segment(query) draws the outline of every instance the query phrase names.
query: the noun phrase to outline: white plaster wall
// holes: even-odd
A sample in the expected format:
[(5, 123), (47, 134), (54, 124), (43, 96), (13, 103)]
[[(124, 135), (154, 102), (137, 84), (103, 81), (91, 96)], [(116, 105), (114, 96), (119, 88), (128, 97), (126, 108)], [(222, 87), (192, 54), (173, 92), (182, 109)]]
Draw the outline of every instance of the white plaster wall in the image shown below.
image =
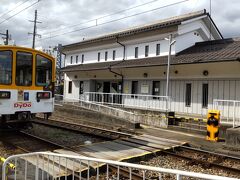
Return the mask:
[[(177, 53), (189, 47), (194, 45), (196, 42), (200, 42), (204, 40), (208, 40), (209, 36), (209, 30), (201, 17), (195, 19), (183, 22), (182, 24), (178, 26), (177, 36), (175, 37), (176, 41), (172, 48), (172, 54)], [(111, 44), (106, 44), (98, 46), (88, 47), (84, 49), (74, 50), (75, 51), (66, 52), (66, 65), (70, 65), (70, 57), (73, 56), (73, 62), (72, 66), (76, 64), (76, 56), (77, 54), (79, 59), (77, 64), (81, 64), (81, 59), (83, 53), (84, 55), (84, 63), (94, 63), (98, 62), (98, 52), (101, 52), (101, 57), (100, 62), (105, 62), (105, 52), (108, 52), (108, 61), (112, 61), (112, 53), (114, 49), (116, 52), (116, 60), (123, 60), (123, 47), (115, 42)], [(135, 47), (139, 47), (138, 58), (145, 58), (145, 46), (149, 44), (149, 57), (153, 57), (156, 56), (156, 44), (160, 43), (161, 45), (160, 52), (160, 56), (168, 55), (168, 47), (169, 45), (167, 40), (164, 39), (169, 35), (165, 34), (161, 34), (157, 35), (153, 35), (145, 37), (138, 39), (125, 40), (125, 41), (121, 43), (126, 45), (126, 55), (125, 59), (135, 59)]]
[[(84, 63), (97, 63), (98, 61), (98, 53), (99, 51), (101, 55), (100, 62), (105, 62), (105, 52), (108, 52), (108, 57), (107, 61), (112, 61), (113, 59), (113, 50), (117, 51), (116, 52), (116, 56), (115, 60), (122, 60), (123, 58), (123, 47), (121, 46), (119, 47), (111, 48), (107, 48), (101, 49), (103, 48), (99, 47), (99, 50), (80, 52), (81, 51), (72, 53), (66, 55), (66, 65), (76, 65), (76, 57), (78, 54), (78, 64), (82, 64), (81, 63), (82, 54), (84, 54)], [(155, 57), (156, 55), (156, 45), (160, 43), (160, 56), (164, 56), (168, 55), (169, 47), (168, 41), (164, 39), (159, 39), (149, 41), (152, 37), (149, 37), (149, 40), (145, 38), (145, 42), (141, 42), (132, 44), (128, 44), (126, 41), (126, 51), (125, 58), (126, 60), (135, 59), (135, 47), (138, 47), (138, 58), (145, 58), (145, 46), (149, 45), (149, 56), (147, 57)], [(176, 42), (172, 47), (172, 54), (178, 53), (179, 52), (189, 47), (194, 45), (196, 42), (200, 42), (204, 40), (203, 39), (200, 34), (196, 31), (192, 31), (194, 32), (190, 32), (183, 34), (179, 35), (175, 38)], [(70, 59), (72, 55), (73, 57), (73, 64), (70, 64)]]
[(196, 42), (200, 42), (204, 40), (203, 39), (200, 34), (200, 33), (196, 32), (198, 31), (192, 31), (194, 32), (189, 32), (185, 34), (180, 35), (176, 37), (176, 42), (175, 49), (176, 53), (178, 53), (187, 48), (193, 46)]
[[(82, 54), (84, 54), (84, 64), (89, 63), (94, 63), (98, 62), (98, 52), (100, 52), (100, 62), (105, 62), (105, 54), (106, 50), (108, 53), (108, 57), (107, 61), (112, 61), (113, 59), (113, 50), (117, 51), (116, 52), (116, 55), (115, 60), (122, 60), (123, 58), (123, 47), (115, 47), (117, 48), (100, 49), (96, 51), (75, 52), (70, 54), (67, 54), (66, 57), (66, 65), (72, 65), (81, 64), (82, 62)], [(73, 64), (70, 63), (71, 59), (71, 56), (73, 56)], [(76, 63), (76, 57), (78, 54), (78, 63)]]
[[(145, 46), (149, 45), (149, 53), (148, 57), (155, 57), (156, 55), (156, 45), (160, 43), (160, 56), (164, 56), (168, 55), (169, 47), (168, 40), (165, 40), (162, 35), (158, 35), (160, 36), (154, 36), (146, 37), (143, 39), (139, 39), (122, 42), (121, 43), (125, 44), (126, 50), (125, 54), (125, 58), (126, 60), (135, 59), (135, 47), (138, 47), (138, 58), (145, 58)], [(66, 53), (66, 54), (65, 60), (66, 66), (75, 65), (76, 65), (76, 57), (78, 54), (78, 64), (82, 64), (81, 63), (82, 54), (84, 54), (84, 63), (98, 63), (98, 53), (99, 51), (101, 55), (100, 62), (105, 62), (105, 54), (106, 50), (108, 53), (108, 57), (107, 61), (113, 61), (113, 50), (117, 51), (116, 52), (116, 56), (115, 61), (123, 59), (123, 55), (124, 49), (123, 47), (114, 43), (112, 46), (113, 48), (102, 48), (106, 46), (99, 46), (97, 50), (94, 46), (94, 50), (82, 51), (67, 52)], [(175, 45), (173, 45), (172, 48), (172, 54), (175, 54)], [(72, 64), (70, 63), (71, 59), (71, 55), (73, 58), (73, 62)], [(164, 37), (168, 37), (168, 35), (164, 35)], [(108, 45), (109, 46), (111, 47), (111, 45)]]
[[(149, 56), (147, 57), (155, 57), (156, 55), (156, 45), (159, 44), (160, 44), (160, 56), (163, 56), (168, 55), (168, 41), (166, 40), (157, 40), (148, 42), (140, 43), (129, 45), (126, 46), (127, 52), (126, 51), (127, 59), (135, 59), (135, 47), (138, 47), (138, 58), (145, 58), (145, 46), (149, 45)], [(174, 54), (174, 48), (172, 51), (172, 54)]]

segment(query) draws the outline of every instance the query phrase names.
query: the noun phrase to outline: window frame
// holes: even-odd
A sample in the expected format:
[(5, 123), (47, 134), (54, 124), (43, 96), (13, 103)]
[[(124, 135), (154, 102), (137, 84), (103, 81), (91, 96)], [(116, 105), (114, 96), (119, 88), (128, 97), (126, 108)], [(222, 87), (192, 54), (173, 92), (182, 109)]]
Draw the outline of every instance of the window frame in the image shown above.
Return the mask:
[(138, 58), (139, 56), (138, 57), (139, 47), (135, 47), (135, 58)]
[(113, 55), (112, 59), (115, 60), (116, 56), (116, 50), (113, 50)]
[(13, 62), (13, 58), (14, 54), (12, 50), (0, 50), (0, 52), (6, 51), (4, 52), (8, 51), (11, 52), (11, 78), (10, 83), (5, 84), (7, 83), (0, 83), (0, 85), (12, 85), (13, 81), (13, 65), (14, 67)]
[[(25, 86), (29, 87), (33, 86), (33, 82), (34, 76), (33, 77), (34, 63), (34, 55), (32, 52), (24, 51), (19, 50), (21, 51), (16, 51), (16, 57), (15, 72), (15, 85), (18, 86), (22, 86), (27, 87)], [(24, 53), (28, 53), (32, 55), (32, 71), (31, 76), (32, 74), (31, 81), (32, 81), (31, 85), (18, 85), (17, 82), (17, 61), (18, 57), (17, 59), (18, 55), (18, 52)]]
[(38, 54), (36, 54), (35, 57), (35, 86), (42, 87), (47, 86), (45, 85), (38, 85), (37, 82), (37, 56), (41, 56), (41, 57), (45, 58), (51, 62), (51, 83), (50, 84), (54, 81), (53, 76), (53, 64), (52, 60), (51, 60), (48, 58), (42, 55)]
[(105, 61), (107, 61), (108, 57), (108, 51), (105, 51)]
[(76, 64), (78, 64), (78, 55), (76, 55)]
[(82, 54), (81, 61), (82, 65), (84, 62), (84, 54)]
[(145, 57), (149, 57), (149, 45), (146, 45), (145, 48)]
[[(72, 86), (73, 86), (73, 82), (72, 81), (68, 81), (68, 94), (72, 94)], [(71, 86), (70, 85), (71, 84)], [(71, 88), (70, 87), (71, 87)]]
[(73, 64), (73, 56), (70, 56), (70, 64)]
[(98, 62), (100, 62), (101, 58), (101, 52), (98, 52)]
[(209, 87), (208, 83), (203, 83), (202, 86), (202, 108), (208, 108), (208, 103), (209, 91)]
[(160, 54), (160, 43), (157, 43), (156, 46), (156, 56), (159, 56)]
[(191, 107), (192, 97), (192, 84), (190, 83), (186, 83), (185, 96), (185, 107)]

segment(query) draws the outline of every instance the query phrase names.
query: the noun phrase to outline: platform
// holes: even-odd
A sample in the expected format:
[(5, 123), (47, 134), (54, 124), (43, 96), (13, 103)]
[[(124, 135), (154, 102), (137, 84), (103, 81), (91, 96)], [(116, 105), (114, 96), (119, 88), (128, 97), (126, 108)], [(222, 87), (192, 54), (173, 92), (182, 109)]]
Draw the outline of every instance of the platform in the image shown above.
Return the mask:
[[(118, 161), (130, 161), (136, 158), (151, 154), (176, 147), (186, 144), (185, 142), (156, 137), (149, 135), (142, 135), (138, 136), (134, 136), (130, 138), (116, 140), (103, 142), (89, 145), (85, 145), (77, 146), (73, 147), (74, 152), (69, 150), (61, 149), (54, 150), (55, 153), (71, 155), (84, 156), (96, 158), (100, 159), (104, 159)], [(77, 165), (80, 162), (75, 162), (70, 159), (65, 159), (49, 157), (42, 157), (37, 161), (32, 158), (26, 158), (25, 160), (34, 165), (38, 165), (39, 168), (47, 173), (54, 178), (58, 178), (66, 175), (66, 168), (68, 173), (67, 175), (71, 175), (74, 171), (76, 174), (88, 170), (88, 167), (93, 170), (104, 165), (104, 164), (100, 163), (96, 163), (90, 164), (87, 162), (82, 161), (81, 166)]]
[(237, 148), (240, 150), (240, 127), (236, 127), (238, 128), (231, 128), (227, 129), (226, 134), (226, 144), (229, 146)]

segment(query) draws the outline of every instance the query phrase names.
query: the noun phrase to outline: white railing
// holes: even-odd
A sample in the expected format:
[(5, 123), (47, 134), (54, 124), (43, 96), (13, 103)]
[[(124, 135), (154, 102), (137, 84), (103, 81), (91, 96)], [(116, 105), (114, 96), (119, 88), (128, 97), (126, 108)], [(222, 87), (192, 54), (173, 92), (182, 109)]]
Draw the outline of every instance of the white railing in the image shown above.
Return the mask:
[[(148, 166), (130, 163), (121, 162), (101, 159), (92, 158), (81, 156), (68, 155), (52, 153), (44, 152), (38, 152), (26, 154), (16, 155), (8, 157), (4, 163), (2, 169), (2, 180), (6, 180), (9, 176), (14, 177), (13, 179), (21, 179), (25, 180), (30, 179), (34, 180), (53, 179), (58, 179), (62, 178), (66, 179), (70, 178), (74, 180), (75, 179), (115, 179), (119, 180), (120, 178), (124, 177), (128, 179), (134, 179), (135, 174), (139, 175), (138, 176), (138, 180), (140, 178), (144, 180), (151, 178), (151, 173), (158, 177), (158, 179), (165, 179), (166, 175), (172, 179), (180, 180), (184, 177), (192, 177), (201, 179), (214, 180), (236, 180), (238, 179), (199, 173), (183, 171), (179, 170)], [(7, 170), (7, 163), (15, 163), (15, 168), (12, 172)], [(123, 175), (123, 171), (125, 172)]]
[(94, 102), (86, 101), (82, 99), (72, 98), (67, 98), (62, 95), (55, 95), (55, 103), (56, 105), (69, 104), (76, 106), (77, 106), (91, 110), (113, 116), (120, 118), (123, 118), (131, 122), (138, 123), (138, 119), (140, 117), (136, 114), (132, 112), (126, 111), (121, 109), (108, 106), (101, 104), (96, 103)]
[(219, 110), (220, 110), (221, 116), (221, 122), (226, 123), (232, 124), (234, 126), (232, 127), (240, 126), (240, 101), (232, 100), (228, 100), (214, 99), (213, 102), (213, 108)]
[(86, 92), (80, 96), (80, 100), (81, 99), (85, 101), (94, 102), (99, 104), (103, 104), (120, 106), (127, 107), (131, 108), (131, 107), (143, 109), (153, 110), (166, 111), (170, 110), (170, 98), (166, 96), (156, 96), (152, 95), (136, 94), (131, 94), (111, 93), (91, 92)]

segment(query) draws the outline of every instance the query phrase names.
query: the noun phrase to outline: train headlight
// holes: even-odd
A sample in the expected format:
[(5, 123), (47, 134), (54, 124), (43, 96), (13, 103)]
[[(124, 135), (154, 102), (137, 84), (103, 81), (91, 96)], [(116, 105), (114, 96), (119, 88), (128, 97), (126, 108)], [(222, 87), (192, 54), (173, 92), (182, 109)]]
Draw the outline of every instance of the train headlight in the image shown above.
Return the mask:
[(0, 99), (10, 99), (11, 95), (11, 92), (7, 91), (0, 91)]
[(37, 92), (37, 99), (50, 99), (50, 92)]

